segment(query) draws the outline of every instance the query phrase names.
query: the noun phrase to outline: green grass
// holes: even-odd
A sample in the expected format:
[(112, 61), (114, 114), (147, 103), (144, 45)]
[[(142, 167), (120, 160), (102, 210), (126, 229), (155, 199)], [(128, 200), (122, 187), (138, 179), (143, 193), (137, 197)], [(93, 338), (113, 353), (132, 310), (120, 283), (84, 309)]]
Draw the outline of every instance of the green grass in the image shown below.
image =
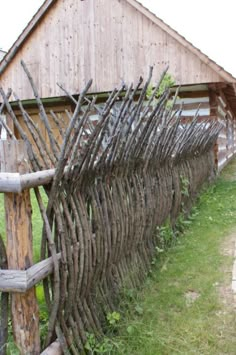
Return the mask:
[[(98, 353), (102, 353), (102, 349), (107, 349), (107, 353), (127, 355), (154, 355), (187, 354), (216, 355), (227, 354), (232, 355), (236, 353), (236, 340), (235, 333), (236, 329), (235, 316), (228, 295), (226, 305), (220, 295), (230, 281), (230, 273), (225, 272), (232, 267), (232, 257), (223, 255), (222, 249), (228, 244), (230, 234), (236, 231), (236, 180), (232, 179), (236, 170), (236, 161), (234, 161), (217, 181), (201, 195), (188, 222), (189, 227), (173, 246), (167, 252), (157, 254), (152, 272), (141, 289), (137, 292), (133, 290), (124, 290), (123, 305), (123, 311), (119, 311), (122, 320), (117, 321), (114, 327), (110, 325), (111, 333), (116, 333), (116, 335), (100, 344)], [(32, 196), (33, 218), (34, 253), (34, 260), (37, 261), (39, 257), (42, 224), (35, 199)], [(41, 284), (37, 288), (37, 294), (40, 306), (41, 325), (43, 330), (46, 325), (47, 314)], [(4, 231), (4, 213), (2, 200), (0, 202), (0, 212), (3, 216), (1, 220), (0, 231)], [(191, 302), (187, 295), (198, 295), (197, 299)], [(113, 351), (109, 350), (112, 345)]]
[[(121, 312), (121, 321), (118, 327), (118, 336), (113, 337), (111, 341), (115, 346), (114, 354), (145, 355), (194, 354), (215, 355), (236, 353), (236, 333), (235, 313), (226, 287), (230, 285), (230, 270), (232, 266), (232, 256), (225, 256), (222, 250), (229, 242), (230, 234), (236, 231), (236, 181), (229, 179), (236, 170), (236, 162), (234, 161), (217, 180), (215, 184), (202, 193), (193, 211), (188, 228), (175, 245), (166, 252), (158, 255), (151, 275), (147, 280), (145, 284), (128, 305), (128, 310)], [(195, 301), (189, 296), (199, 296)], [(123, 303), (128, 302), (125, 297)], [(220, 296), (223, 291), (224, 297)]]
[[(36, 198), (34, 193), (32, 189), (31, 191), (31, 195), (32, 215), (32, 223), (33, 245), (33, 257), (34, 263), (38, 262), (40, 259), (40, 248), (41, 242), (42, 228), (43, 224), (40, 212), (38, 206)], [(5, 241), (6, 237), (5, 220), (4, 199), (4, 194), (0, 194), (0, 232), (4, 239)], [(45, 193), (44, 193), (42, 189), (41, 192), (43, 200), (46, 205), (47, 198)]]

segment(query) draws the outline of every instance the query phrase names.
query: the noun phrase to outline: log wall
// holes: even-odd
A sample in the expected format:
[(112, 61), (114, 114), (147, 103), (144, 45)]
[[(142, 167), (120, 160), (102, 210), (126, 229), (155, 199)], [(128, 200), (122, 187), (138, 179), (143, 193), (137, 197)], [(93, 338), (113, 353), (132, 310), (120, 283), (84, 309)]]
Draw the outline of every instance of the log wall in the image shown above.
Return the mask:
[(186, 88), (180, 89), (174, 108), (176, 110), (182, 110), (181, 112), (182, 122), (191, 122), (198, 112), (199, 120), (200, 121), (209, 117), (210, 117), (210, 111), (211, 107), (208, 86), (203, 84), (204, 85), (199, 85), (187, 86)]
[(197, 85), (184, 88), (179, 92), (179, 96), (173, 109), (179, 110), (182, 108), (181, 114), (182, 118), (182, 122), (186, 124), (191, 122), (198, 111), (198, 121), (200, 122), (204, 119), (217, 120), (223, 127), (219, 135), (215, 148), (215, 161), (216, 167), (220, 172), (223, 168), (230, 160), (234, 156), (236, 148), (236, 119), (235, 114), (232, 110), (227, 99), (222, 90), (218, 90), (217, 87), (213, 90), (206, 85)]
[(217, 152), (218, 170), (222, 170), (225, 165), (231, 160), (235, 153), (236, 147), (236, 118), (234, 114), (230, 109), (227, 101), (223, 94), (221, 96), (220, 92), (219, 94), (215, 94), (216, 110), (217, 118), (219, 122), (224, 126), (220, 133), (218, 138), (217, 145)]

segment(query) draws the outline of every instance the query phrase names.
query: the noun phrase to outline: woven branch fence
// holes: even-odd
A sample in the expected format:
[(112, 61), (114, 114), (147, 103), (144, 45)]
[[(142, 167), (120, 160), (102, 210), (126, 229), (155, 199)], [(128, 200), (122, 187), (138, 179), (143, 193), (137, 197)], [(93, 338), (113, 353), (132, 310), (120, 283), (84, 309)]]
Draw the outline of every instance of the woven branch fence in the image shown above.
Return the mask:
[[(204, 182), (214, 175), (214, 163), (213, 148), (221, 128), (218, 122), (210, 120), (200, 122), (196, 116), (190, 124), (181, 123), (181, 114), (166, 108), (169, 97), (168, 90), (156, 100), (159, 83), (147, 101), (146, 94), (152, 75), (152, 68), (146, 83), (141, 78), (136, 86), (131, 85), (122, 97), (123, 88), (113, 90), (103, 108), (96, 106), (96, 98), (88, 99), (87, 93), (91, 85), (91, 80), (79, 96), (78, 100), (68, 94), (75, 105), (74, 113), (67, 112), (70, 124), (66, 127), (55, 112), (47, 114), (27, 67), (21, 63), (32, 87), (40, 115), (49, 139), (47, 144), (41, 132), (23, 106), (22, 102), (14, 95), (28, 131), (22, 129), (8, 100), (11, 92), (6, 93), (0, 88), (3, 103), (0, 109), (0, 114), (6, 109), (21, 138), (26, 143), (31, 172), (38, 172), (55, 168), (53, 180), (44, 186), (48, 199), (47, 207), (43, 205), (40, 188), (34, 188), (44, 224), (41, 245), (41, 260), (52, 257), (53, 263), (53, 273), (43, 280), (45, 297), (49, 313), (48, 330), (44, 348), (57, 339), (64, 353), (78, 354), (84, 350), (87, 331), (101, 337), (108, 312), (116, 310), (122, 287), (135, 288), (143, 282), (150, 268), (158, 240), (158, 228), (168, 219), (173, 227), (184, 205), (187, 210)], [(51, 122), (58, 128), (63, 144), (59, 145), (52, 132)], [(90, 120), (90, 111), (95, 109), (100, 117), (95, 127)], [(14, 131), (1, 120), (11, 140), (15, 140)], [(187, 181), (187, 193), (183, 193), (182, 181)], [(118, 99), (122, 104), (116, 106)]]

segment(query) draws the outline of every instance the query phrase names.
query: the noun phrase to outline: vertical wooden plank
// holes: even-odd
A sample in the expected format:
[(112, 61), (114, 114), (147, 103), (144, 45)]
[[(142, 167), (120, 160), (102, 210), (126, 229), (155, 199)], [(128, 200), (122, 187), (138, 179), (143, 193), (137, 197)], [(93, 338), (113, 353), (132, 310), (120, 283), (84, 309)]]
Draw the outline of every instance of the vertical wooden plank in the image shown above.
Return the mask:
[[(29, 189), (19, 194), (5, 193), (5, 212), (7, 235), (7, 248), (8, 268), (13, 269), (24, 270), (30, 267), (33, 263), (32, 231), (31, 218), (32, 211), (31, 209), (30, 194)], [(20, 350), (21, 354), (32, 354), (36, 355), (40, 353), (39, 322), (39, 316), (35, 288), (31, 288), (27, 293), (23, 294), (13, 293), (11, 303), (13, 330), (15, 342)], [(24, 141), (8, 141), (0, 141), (1, 172), (17, 172), (24, 173), (28, 172), (27, 154)]]
[[(216, 98), (216, 94), (214, 90), (213, 89), (209, 89), (209, 94), (210, 112), (210, 117), (212, 117), (212, 119), (218, 120), (218, 107)], [(218, 166), (220, 162), (218, 158), (219, 158), (219, 149), (218, 142), (216, 142), (214, 148), (214, 153), (215, 165), (217, 169), (218, 167)]]

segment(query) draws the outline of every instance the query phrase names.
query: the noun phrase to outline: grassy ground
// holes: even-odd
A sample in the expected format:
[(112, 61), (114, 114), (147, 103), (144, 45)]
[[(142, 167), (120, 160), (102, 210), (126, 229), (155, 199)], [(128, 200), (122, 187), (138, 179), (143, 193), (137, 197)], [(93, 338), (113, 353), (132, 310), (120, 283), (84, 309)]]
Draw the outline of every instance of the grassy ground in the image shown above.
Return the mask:
[[(189, 221), (189, 227), (174, 246), (166, 252), (158, 255), (154, 269), (144, 286), (129, 302), (128, 310), (121, 314), (121, 320), (117, 325), (118, 336), (112, 338), (114, 354), (144, 355), (195, 354), (209, 355), (236, 354), (236, 331), (235, 312), (232, 295), (229, 290), (232, 264), (232, 251), (234, 244), (236, 232), (236, 180), (232, 179), (236, 171), (236, 161), (234, 161), (217, 180), (215, 184), (206, 190), (200, 197)], [(132, 295), (132, 290), (128, 293)]]
[[(236, 161), (234, 161), (217, 180), (215, 184), (206, 190), (199, 199), (188, 222), (188, 228), (175, 245), (166, 252), (158, 254), (155, 260), (152, 273), (140, 291), (136, 292), (132, 290), (125, 290), (123, 311), (111, 316), (111, 320), (115, 319), (115, 325), (110, 321), (111, 333), (117, 333), (111, 339), (107, 339), (96, 346), (98, 351), (93, 353), (107, 353), (127, 355), (146, 355), (195, 354), (207, 355), (236, 354), (236, 340), (235, 333), (236, 329), (235, 314), (233, 308), (232, 297), (228, 289), (230, 282), (232, 259), (231, 252), (236, 233), (236, 176), (234, 181), (236, 169)], [(32, 202), (33, 207), (34, 259), (38, 261), (41, 233), (41, 219), (37, 211), (37, 204), (33, 197)], [(41, 306), (41, 312), (42, 320), (47, 319), (44, 315), (42, 290), (40, 285), (37, 291)], [(0, 231), (4, 231), (4, 226), (0, 223)], [(91, 336), (90, 340), (92, 344), (96, 341)], [(4, 217), (2, 208), (0, 212)], [(120, 316), (121, 320), (117, 320)]]
[[(33, 189), (31, 194), (32, 214), (32, 218), (33, 240), (33, 252), (34, 262), (38, 262), (40, 258), (40, 246), (41, 242), (42, 224), (42, 219), (39, 210), (36, 198), (34, 194)], [(5, 230), (5, 220), (4, 199), (4, 195), (0, 193), (0, 231), (1, 235), (5, 238), (6, 231)], [(42, 192), (42, 196), (45, 203), (46, 201), (46, 196), (43, 192), (43, 189)]]

